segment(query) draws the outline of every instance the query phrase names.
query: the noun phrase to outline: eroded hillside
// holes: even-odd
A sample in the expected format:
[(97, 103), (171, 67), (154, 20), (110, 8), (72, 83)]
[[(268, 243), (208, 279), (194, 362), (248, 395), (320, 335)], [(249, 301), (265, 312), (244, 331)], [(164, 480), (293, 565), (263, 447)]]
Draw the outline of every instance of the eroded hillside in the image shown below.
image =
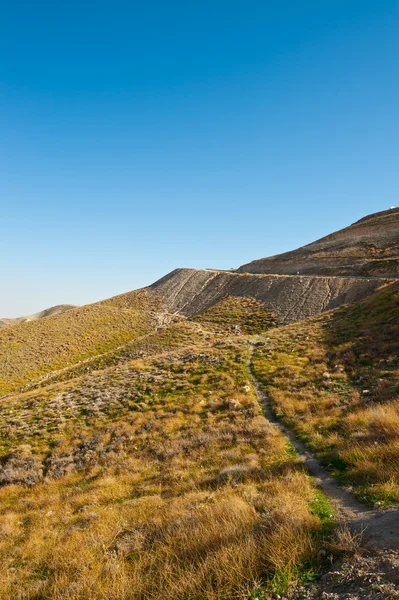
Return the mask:
[[(0, 338), (0, 412), (0, 600), (186, 600), (267, 599), (271, 597), (347, 599), (353, 591), (359, 600), (396, 600), (399, 533), (397, 525), (399, 430), (398, 380), (399, 328), (399, 282), (384, 278), (336, 276), (268, 275), (179, 268), (148, 288), (1, 330)], [(357, 228), (375, 231), (375, 220), (386, 215), (373, 215)], [(325, 572), (325, 577), (310, 590), (302, 586)], [(304, 440), (308, 459), (301, 455)]]
[(285, 324), (310, 317), (343, 304), (357, 301), (369, 295), (387, 280), (371, 278), (327, 277), (262, 275), (194, 269), (177, 269), (152, 285), (149, 289), (155, 296), (161, 300), (167, 311), (192, 317), (211, 307), (227, 296), (252, 298), (262, 301), (266, 308), (275, 314), (279, 324)]

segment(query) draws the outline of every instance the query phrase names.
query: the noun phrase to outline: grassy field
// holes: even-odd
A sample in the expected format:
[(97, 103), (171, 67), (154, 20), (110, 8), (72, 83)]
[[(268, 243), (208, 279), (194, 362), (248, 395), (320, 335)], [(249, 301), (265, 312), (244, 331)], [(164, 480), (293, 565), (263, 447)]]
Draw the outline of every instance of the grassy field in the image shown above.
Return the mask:
[(247, 297), (236, 297), (228, 296), (210, 308), (204, 311), (192, 320), (201, 324), (207, 329), (217, 333), (248, 334), (257, 334), (276, 326), (277, 322), (276, 317), (272, 311), (265, 308), (262, 302), (253, 298)]
[(215, 335), (200, 324), (177, 320), (170, 328), (109, 355), (83, 375), (51, 383), (38, 389), (3, 398), (0, 413), (0, 559), (1, 563), (0, 598), (10, 600), (87, 600), (171, 599), (176, 600), (269, 598), (271, 590), (282, 594), (292, 582), (312, 578), (319, 565), (324, 540), (334, 526), (330, 506), (314, 486), (286, 440), (265, 420), (249, 382), (246, 364), (248, 349), (245, 337)]
[(148, 332), (155, 327), (160, 306), (158, 302), (144, 290), (138, 290), (94, 304), (73, 309), (64, 313), (29, 322), (0, 329), (0, 395), (10, 392), (47, 373), (111, 349)]
[(355, 305), (344, 307), (326, 314), (270, 332), (265, 346), (257, 350), (253, 363), (254, 372), (263, 384), (276, 414), (289, 424), (345, 485), (351, 486), (359, 497), (368, 501), (386, 504), (399, 503), (399, 284), (395, 283), (381, 289), (371, 297)]

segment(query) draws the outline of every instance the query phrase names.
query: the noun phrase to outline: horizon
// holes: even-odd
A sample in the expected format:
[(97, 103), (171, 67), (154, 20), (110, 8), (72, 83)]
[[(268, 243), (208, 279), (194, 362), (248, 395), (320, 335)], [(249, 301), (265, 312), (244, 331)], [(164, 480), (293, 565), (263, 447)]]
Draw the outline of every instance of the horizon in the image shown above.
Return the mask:
[(282, 8), (273, 4), (205, 2), (199, 11), (181, 2), (141, 4), (120, 3), (68, 4), (68, 12), (48, 2), (17, 7), (9, 1), (4, 2), (0, 46), (4, 59), (0, 68), (0, 126), (3, 132), (0, 159), (5, 175), (0, 181), (3, 265), (3, 292), (0, 302), (0, 319), (34, 314), (55, 304), (87, 304), (151, 284), (177, 267), (233, 269), (252, 260), (292, 250), (345, 227), (367, 215), (397, 206), (398, 92), (394, 59), (397, 52), (397, 2), (338, 2), (326, 7), (310, 1), (298, 6), (294, 1)]
[[(82, 305), (67, 302), (57, 305), (47, 306), (42, 309), (28, 315), (18, 315), (15, 317), (0, 317), (5, 319), (10, 318), (27, 317), (35, 315), (43, 310), (47, 310), (62, 305), (69, 305), (75, 308), (79, 308), (86, 305), (93, 304), (126, 293), (133, 291), (141, 288), (135, 288), (131, 290), (125, 290), (104, 298), (100, 298), (91, 302), (86, 303)], [(161, 276), (160, 279), (176, 270), (181, 269), (206, 270), (205, 271), (213, 270), (218, 271), (218, 270), (223, 271), (232, 272), (241, 265), (237, 265), (237, 267), (232, 267), (229, 269), (224, 269), (215, 267), (211, 268), (203, 267), (187, 267), (183, 265), (181, 266), (177, 266)], [(384, 209), (375, 213), (371, 213), (368, 215), (364, 215), (364, 217), (370, 216), (372, 214), (377, 214), (387, 212), (395, 209), (399, 209), (399, 207), (392, 206), (387, 209)], [(142, 288), (146, 288), (159, 280), (156, 280), (142, 286)], [(312, 278), (315, 276), (308, 274), (302, 274), (302, 277), (307, 277)], [(349, 226), (353, 224), (362, 219), (362, 216), (361, 218), (348, 225)], [(315, 238), (311, 243), (316, 241), (320, 238)], [(269, 257), (271, 258), (278, 255), (274, 255)], [(263, 256), (258, 258), (264, 258)], [(295, 250), (294, 248), (291, 250)]]

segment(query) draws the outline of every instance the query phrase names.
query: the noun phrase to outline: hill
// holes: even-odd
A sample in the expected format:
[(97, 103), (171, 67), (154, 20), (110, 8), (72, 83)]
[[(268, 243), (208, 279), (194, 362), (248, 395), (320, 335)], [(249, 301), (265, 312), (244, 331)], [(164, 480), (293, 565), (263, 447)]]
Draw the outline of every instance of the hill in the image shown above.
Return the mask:
[(263, 384), (276, 414), (287, 423), (330, 468), (344, 485), (350, 485), (362, 500), (383, 503), (399, 503), (399, 281), (383, 287), (362, 301), (292, 325), (269, 332), (267, 342), (256, 351), (254, 359), (254, 373)]
[[(179, 268), (146, 289), (0, 329), (0, 420), (0, 599), (81, 600), (207, 600), (323, 597), (391, 600), (397, 597), (399, 472), (398, 468), (399, 440), (399, 281), (382, 277), (254, 274)], [(326, 573), (310, 590), (302, 586)]]
[(194, 269), (177, 269), (151, 285), (149, 289), (162, 303), (167, 311), (192, 317), (210, 308), (227, 296), (253, 298), (262, 302), (268, 310), (274, 313), (279, 324), (285, 324), (310, 317), (343, 304), (353, 302), (365, 297), (389, 280), (385, 279), (342, 277), (263, 275)]
[[(34, 388), (5, 396), (0, 403), (0, 557), (3, 575), (0, 584), (0, 599), (24, 597), (93, 599), (114, 598), (148, 599), (265, 598), (283, 594), (297, 582), (307, 582), (325, 567), (323, 555), (334, 561), (345, 552), (347, 562), (359, 542), (346, 528), (336, 530), (332, 506), (306, 472), (292, 446), (265, 417), (252, 384), (248, 365), (250, 345), (255, 348), (251, 367), (270, 394), (276, 411), (304, 437), (301, 427), (308, 426), (305, 440), (352, 484), (359, 495), (382, 502), (395, 502), (395, 463), (389, 466), (389, 447), (396, 448), (394, 396), (397, 384), (397, 293), (399, 284), (387, 285), (360, 302), (286, 327), (276, 327), (273, 316), (259, 301), (228, 295), (191, 319), (173, 315), (162, 327), (96, 356), (92, 345), (88, 362), (75, 364)], [(141, 319), (160, 307), (150, 304), (153, 295), (144, 291), (89, 306), (84, 323), (95, 329), (98, 317), (127, 310), (130, 320)], [(378, 562), (369, 546), (367, 571), (370, 582), (386, 570), (387, 594), (380, 597), (389, 599), (395, 555), (382, 554)], [(365, 430), (364, 451), (374, 479), (370, 482), (361, 469), (359, 439), (347, 432)], [(373, 390), (368, 405), (357, 391), (359, 384)], [(67, 313), (53, 317), (64, 323)], [(365, 452), (372, 443), (372, 454)]]
[(272, 274), (309, 275), (342, 276), (356, 276), (399, 277), (399, 207), (366, 216), (350, 226), (293, 251), (278, 255), (253, 261), (240, 267), (239, 272)]
[(31, 381), (49, 373), (107, 351), (154, 330), (162, 321), (164, 314), (159, 301), (145, 290), (138, 290), (93, 304), (71, 309), (67, 311), (28, 322), (19, 323), (11, 327), (5, 327), (0, 330), (0, 394), (4, 394), (25, 385)]
[(28, 316), (13, 318), (4, 318), (0, 319), (0, 328), (11, 325), (15, 325), (20, 323), (27, 322), (35, 320), (62, 313), (76, 307), (75, 305), (63, 304), (64, 305), (59, 305), (49, 308), (37, 313)]
[[(181, 318), (148, 338), (134, 342), (139, 352), (135, 357), (113, 353), (111, 363), (64, 381), (44, 383), (41, 388), (3, 397), (0, 407), (0, 556), (2, 568), (0, 599), (20, 597), (94, 599), (115, 598), (175, 600), (208, 598), (245, 597), (259, 590), (281, 590), (316, 568), (324, 534), (333, 527), (330, 507), (315, 486), (286, 440), (265, 419), (249, 381), (246, 338), (232, 333), (231, 327), (249, 327), (260, 334), (273, 324), (259, 303), (225, 299), (220, 306), (191, 322)], [(223, 333), (222, 320), (234, 306), (234, 318)]]

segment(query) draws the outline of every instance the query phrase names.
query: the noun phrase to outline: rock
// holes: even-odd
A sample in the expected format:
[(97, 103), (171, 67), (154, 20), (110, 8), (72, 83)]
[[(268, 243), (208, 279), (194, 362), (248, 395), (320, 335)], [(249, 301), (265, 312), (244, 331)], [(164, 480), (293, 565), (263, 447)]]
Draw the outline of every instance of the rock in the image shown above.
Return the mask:
[(226, 408), (228, 408), (230, 410), (239, 410), (242, 406), (240, 402), (234, 399), (230, 399), (225, 402)]
[(212, 400), (208, 402), (208, 407), (213, 410), (217, 409), (219, 407), (219, 403), (216, 401), (214, 400)]

